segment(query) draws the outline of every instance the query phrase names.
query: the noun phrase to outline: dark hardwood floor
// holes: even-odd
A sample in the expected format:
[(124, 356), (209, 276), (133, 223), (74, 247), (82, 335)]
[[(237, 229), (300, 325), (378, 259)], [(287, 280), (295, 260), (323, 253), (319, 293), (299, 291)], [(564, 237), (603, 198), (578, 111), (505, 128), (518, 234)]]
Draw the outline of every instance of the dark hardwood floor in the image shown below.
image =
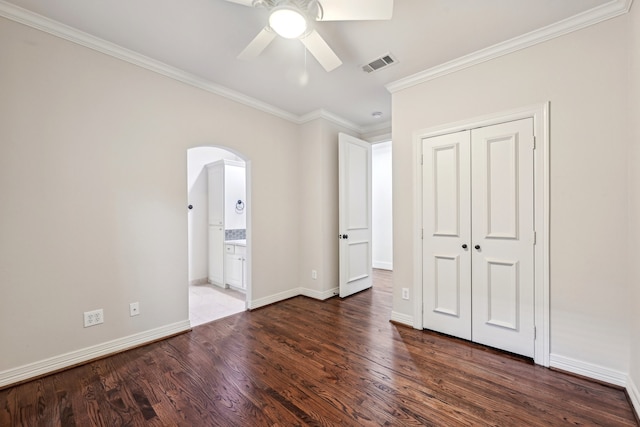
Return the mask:
[(460, 425), (529, 426), (581, 425), (636, 426), (634, 416), (623, 391), (537, 366), (526, 360), (463, 341), (390, 323), (391, 300), (389, 272), (376, 271), (374, 288), (343, 300), (335, 298), (322, 302), (300, 296), (253, 312), (246, 312), (193, 328), (194, 331), (0, 391), (0, 426), (269, 426), (322, 425), (350, 426), (413, 425), (456, 426)]

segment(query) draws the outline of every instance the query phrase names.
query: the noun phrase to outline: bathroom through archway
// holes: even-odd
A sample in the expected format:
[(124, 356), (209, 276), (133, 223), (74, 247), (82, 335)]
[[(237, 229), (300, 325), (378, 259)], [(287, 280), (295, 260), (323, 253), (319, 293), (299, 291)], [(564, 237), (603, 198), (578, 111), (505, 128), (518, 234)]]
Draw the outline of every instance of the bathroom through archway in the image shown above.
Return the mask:
[(247, 183), (247, 163), (240, 155), (222, 147), (198, 147), (187, 150), (188, 192), (189, 316), (192, 327), (246, 310), (249, 287), (249, 254), (247, 250), (247, 229), (249, 225), (249, 207)]

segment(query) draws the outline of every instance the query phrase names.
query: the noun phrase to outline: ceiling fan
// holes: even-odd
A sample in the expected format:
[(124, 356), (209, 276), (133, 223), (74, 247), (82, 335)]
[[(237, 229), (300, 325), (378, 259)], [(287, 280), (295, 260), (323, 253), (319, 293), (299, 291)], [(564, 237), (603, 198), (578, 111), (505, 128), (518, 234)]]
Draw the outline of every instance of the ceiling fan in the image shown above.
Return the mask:
[(291, 39), (298, 38), (328, 73), (343, 63), (312, 25), (313, 21), (391, 20), (393, 9), (393, 0), (225, 0), (230, 2), (252, 7), (264, 7), (269, 10), (269, 21), (263, 29), (238, 56), (239, 59), (252, 59), (259, 55), (273, 40), (278, 35)]

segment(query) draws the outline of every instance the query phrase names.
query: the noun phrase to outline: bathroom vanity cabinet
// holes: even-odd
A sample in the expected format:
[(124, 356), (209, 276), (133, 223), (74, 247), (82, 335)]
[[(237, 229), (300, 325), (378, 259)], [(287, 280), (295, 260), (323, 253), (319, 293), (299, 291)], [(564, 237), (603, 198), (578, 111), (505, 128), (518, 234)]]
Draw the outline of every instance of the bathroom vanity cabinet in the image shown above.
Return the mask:
[(239, 243), (239, 241), (227, 241), (225, 244), (225, 283), (231, 287), (245, 292), (246, 286), (246, 248), (245, 243)]

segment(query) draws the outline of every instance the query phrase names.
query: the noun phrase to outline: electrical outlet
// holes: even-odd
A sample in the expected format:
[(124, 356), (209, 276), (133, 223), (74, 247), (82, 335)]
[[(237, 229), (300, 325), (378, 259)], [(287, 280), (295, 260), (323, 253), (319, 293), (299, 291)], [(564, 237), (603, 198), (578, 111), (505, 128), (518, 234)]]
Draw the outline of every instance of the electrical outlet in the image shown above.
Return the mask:
[(311, 273), (311, 278), (314, 280), (318, 279), (317, 278), (317, 272), (316, 270), (312, 270)]
[(409, 299), (409, 288), (402, 288), (402, 299), (407, 300)]
[(132, 302), (134, 303), (130, 303), (130, 315), (131, 317), (139, 315), (140, 313), (139, 307), (139, 303), (137, 302)]
[(99, 309), (91, 311), (84, 312), (84, 327), (88, 327), (93, 326), (104, 323), (104, 316), (103, 309)]

